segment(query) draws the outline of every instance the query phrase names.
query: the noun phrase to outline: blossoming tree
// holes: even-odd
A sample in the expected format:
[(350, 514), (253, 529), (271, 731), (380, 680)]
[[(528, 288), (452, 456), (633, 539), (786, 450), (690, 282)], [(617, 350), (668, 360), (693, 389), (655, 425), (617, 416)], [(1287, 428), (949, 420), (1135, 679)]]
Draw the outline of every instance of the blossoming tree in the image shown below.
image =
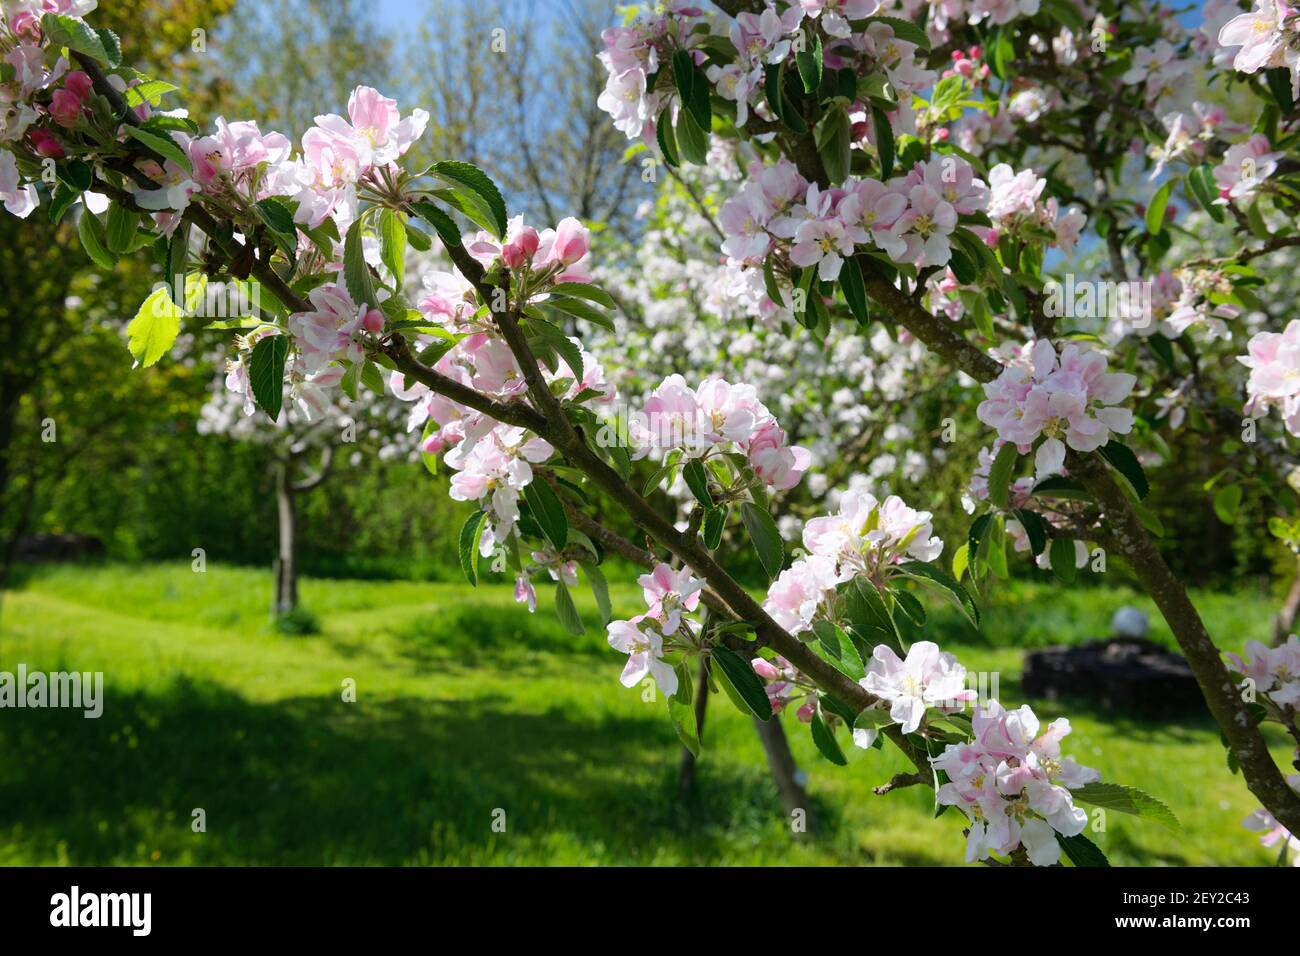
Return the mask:
[[(1125, 560), (1171, 626), (1246, 784), (1261, 802), (1269, 835), (1300, 829), (1300, 798), (1268, 751), (1258, 724), (1278, 720), (1296, 737), (1297, 645), (1248, 648), (1246, 660), (1225, 660), (1159, 550), (1137, 447), (1161, 425), (1142, 395), (1172, 367), (1195, 379), (1187, 394), (1261, 466), (1290, 475), (1287, 447), (1267, 417), (1276, 408), (1288, 432), (1300, 431), (1300, 323), (1258, 332), (1244, 348), (1247, 401), (1232, 405), (1232, 377), (1200, 366), (1199, 338), (1226, 335), (1258, 296), (1252, 259), (1296, 244), (1292, 176), (1300, 38), (1288, 7), (1267, 1), (1248, 12), (1215, 2), (1195, 35), (1158, 10), (1071, 0), (721, 0), (721, 17), (677, 3), (605, 33), (603, 110), (668, 167), (706, 162), (712, 138), (732, 140), (751, 160), (719, 214), (730, 292), (744, 308), (817, 350), (836, 324), (879, 325), (919, 343), (982, 390), (966, 403), (989, 435), (989, 452), (971, 465), (975, 516), (967, 541), (951, 549), (934, 534), (932, 513), (857, 487), (839, 496), (835, 511), (807, 522), (795, 561), (769, 512), (770, 496), (798, 485), (817, 464), (789, 435), (755, 386), (710, 375), (666, 377), (630, 415), (583, 336), (609, 324), (614, 300), (591, 279), (589, 233), (573, 218), (541, 230), (509, 216), (497, 187), (477, 168), (448, 158), (418, 171), (402, 164), (428, 117), (360, 86), (341, 115), (321, 115), (296, 145), (245, 120), (203, 134), (179, 111), (162, 108), (174, 87), (126, 67), (116, 37), (87, 23), (93, 0), (6, 0), (0, 96), (0, 193), (11, 214), (75, 215), (85, 250), (99, 264), (147, 249), (170, 277), (194, 273), (259, 284), (262, 305), (244, 335), (238, 389), (274, 420), (289, 396), (311, 412), (317, 392), (348, 383), (408, 402), (424, 451), (452, 469), (451, 496), (475, 506), (458, 539), (466, 576), (477, 584), (479, 554), (514, 574), (518, 599), (534, 608), (536, 575), (553, 577), (556, 613), (574, 631), (583, 628), (569, 590), (586, 577), (606, 620), (611, 647), (628, 655), (621, 682), (655, 689), (685, 745), (698, 749), (689, 665), (707, 657), (714, 683), (742, 709), (764, 720), (796, 700), (823, 755), (844, 764), (843, 739), (863, 748), (897, 746), (916, 768), (877, 787), (933, 786), (937, 808), (958, 807), (971, 861), (1104, 864), (1086, 831), (1089, 806), (1168, 817), (1158, 799), (1108, 781), (1061, 752), (1070, 724), (974, 697), (962, 664), (927, 639), (905, 646), (899, 626), (925, 627), (922, 588), (949, 596), (978, 628), (981, 615), (964, 581), (1006, 567), (1008, 539), (1070, 578), (1080, 540)], [(1156, 270), (1170, 251), (1169, 200), (1175, 189), (1235, 226), (1236, 251), (1171, 266), (1170, 307), (1153, 334), (1144, 310), (1109, 351), (1085, 327), (1063, 327), (1049, 286), (1052, 258), (1094, 229), (1116, 281)], [(165, 356), (182, 324), (184, 304), (153, 295), (129, 327), (130, 353), (145, 367)], [(1212, 107), (1184, 102), (1197, 63), (1258, 104), (1246, 130)], [(644, 612), (613, 621), (601, 561), (609, 553), (643, 566)], [(773, 584), (759, 601), (728, 570), (727, 529), (742, 530)], [(402, 292), (407, 251), (439, 242), (451, 264), (413, 301)], [(694, 501), (680, 525), (649, 502), (647, 491), (681, 478)], [(646, 540), (627, 540), (591, 517), (594, 494), (624, 509)], [(1141, 204), (1129, 196), (1135, 167), (1155, 173)], [(103, 219), (84, 206), (87, 192), (111, 198)]]

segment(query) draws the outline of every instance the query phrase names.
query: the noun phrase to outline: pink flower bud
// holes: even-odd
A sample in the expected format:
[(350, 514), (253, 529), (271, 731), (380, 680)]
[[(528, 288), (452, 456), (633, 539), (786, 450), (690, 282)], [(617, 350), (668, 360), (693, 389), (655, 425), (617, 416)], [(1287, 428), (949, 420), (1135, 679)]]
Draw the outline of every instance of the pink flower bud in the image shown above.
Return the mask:
[(38, 128), (32, 130), (30, 134), (31, 143), (35, 152), (42, 157), (58, 159), (65, 155), (64, 149), (58, 141), (48, 130)]
[(811, 702), (807, 702), (799, 707), (797, 711), (797, 717), (800, 722), (806, 723), (810, 723), (816, 711), (816, 705)]
[(363, 319), (363, 326), (367, 331), (377, 333), (383, 329), (385, 322), (385, 318), (382, 312), (378, 309), (371, 308), (366, 314)]
[(89, 93), (93, 86), (91, 78), (82, 71), (72, 71), (65, 77), (64, 88), (73, 94), (79, 99), (84, 99)]
[(567, 217), (557, 225), (553, 251), (556, 258), (565, 265), (573, 265), (585, 256), (589, 250), (590, 244), (589, 234), (584, 226), (575, 218)]
[(767, 680), (771, 680), (776, 679), (779, 675), (779, 671), (769, 662), (761, 658), (754, 658), (751, 662), (753, 669), (757, 675)]
[(66, 128), (71, 128), (75, 126), (81, 114), (82, 106), (81, 99), (74, 93), (67, 89), (59, 89), (53, 95), (50, 110), (51, 115), (55, 122)]

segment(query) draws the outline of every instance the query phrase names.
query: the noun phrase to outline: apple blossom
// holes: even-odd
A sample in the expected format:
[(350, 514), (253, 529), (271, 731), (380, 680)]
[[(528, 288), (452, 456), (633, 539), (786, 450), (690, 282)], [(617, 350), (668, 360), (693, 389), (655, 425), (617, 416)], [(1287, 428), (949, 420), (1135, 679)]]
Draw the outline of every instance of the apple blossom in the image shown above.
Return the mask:
[(1291, 320), (1282, 333), (1260, 332), (1248, 340), (1248, 354), (1237, 360), (1251, 370), (1246, 385), (1248, 401), (1243, 413), (1252, 417), (1266, 415), (1274, 406), (1281, 411), (1283, 423), (1290, 434), (1300, 436), (1300, 320)]
[[(868, 691), (889, 704), (890, 719), (906, 734), (914, 733), (920, 726), (928, 707), (942, 711), (957, 710), (976, 698), (976, 692), (966, 687), (966, 671), (953, 655), (941, 651), (933, 642), (921, 641), (912, 645), (904, 659), (900, 659), (893, 649), (883, 644), (875, 646), (864, 677), (859, 683)], [(875, 741), (878, 732), (875, 728), (854, 729), (853, 738), (855, 744), (864, 749), (869, 748)]]
[(1026, 451), (1041, 437), (1045, 438), (1034, 457), (1039, 478), (1062, 471), (1067, 446), (1078, 451), (1093, 451), (1106, 443), (1112, 434), (1127, 434), (1132, 428), (1133, 412), (1117, 406), (1132, 392), (1136, 379), (1132, 373), (1108, 373), (1103, 353), (1074, 344), (1066, 345), (1059, 354), (1051, 341), (1042, 338), (1032, 344), (1029, 368), (1015, 364), (1004, 369), (997, 379), (984, 385), (985, 399), (977, 408), (978, 420), (997, 430), (1000, 438)]
[(644, 615), (625, 621), (613, 621), (608, 626), (608, 641), (611, 647), (630, 656), (619, 678), (624, 687), (634, 687), (648, 676), (653, 677), (660, 690), (667, 696), (673, 696), (678, 688), (678, 679), (675, 670), (663, 660), (663, 636), (657, 629), (653, 621), (648, 621)]
[(967, 815), (970, 824), (967, 847), (967, 862), (985, 859), (991, 853), (1008, 854), (1022, 846), (1033, 864), (1043, 866), (1056, 864), (1061, 853), (1055, 835), (1074, 836), (1082, 832), (1087, 822), (1087, 812), (1075, 806), (1070, 791), (1100, 780), (1100, 774), (1061, 754), (1060, 741), (1072, 731), (1068, 719), (1056, 719), (1040, 737), (1038, 719), (1027, 705), (1015, 711), (1006, 711), (995, 699), (973, 711), (973, 739), (967, 743), (948, 744), (942, 754), (932, 759), (935, 768), (949, 777), (937, 790), (938, 803), (957, 806)]

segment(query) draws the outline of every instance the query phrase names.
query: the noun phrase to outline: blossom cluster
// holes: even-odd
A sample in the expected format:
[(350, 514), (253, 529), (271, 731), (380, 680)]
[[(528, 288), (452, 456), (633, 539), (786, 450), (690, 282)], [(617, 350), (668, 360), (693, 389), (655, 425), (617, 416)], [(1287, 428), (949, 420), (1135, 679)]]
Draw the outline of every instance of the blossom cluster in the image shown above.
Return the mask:
[[(1243, 826), (1250, 831), (1262, 833), (1259, 839), (1260, 844), (1266, 848), (1270, 848), (1281, 845), (1283, 858), (1287, 852), (1292, 853), (1291, 866), (1300, 867), (1300, 837), (1296, 836), (1282, 824), (1277, 821), (1269, 811), (1261, 807), (1252, 812), (1243, 822)], [(1287, 783), (1295, 792), (1300, 793), (1300, 774), (1287, 776)]]
[(644, 415), (634, 416), (629, 423), (629, 435), (639, 458), (653, 451), (659, 454), (680, 450), (687, 458), (700, 459), (735, 448), (743, 455), (756, 476), (767, 486), (778, 491), (788, 490), (798, 483), (811, 464), (811, 455), (805, 448), (788, 445), (786, 433), (758, 398), (756, 388), (746, 384), (733, 384), (719, 378), (707, 378), (696, 388), (689, 387), (681, 375), (674, 374), (667, 377), (651, 394), (644, 407)]
[(932, 764), (949, 778), (937, 791), (938, 803), (959, 807), (968, 817), (967, 862), (986, 859), (990, 853), (1009, 854), (1022, 846), (1033, 865), (1045, 866), (1059, 863), (1060, 848), (1055, 835), (1074, 836), (1081, 833), (1087, 824), (1087, 813), (1075, 804), (1070, 791), (1100, 780), (1100, 774), (1061, 754), (1061, 740), (1072, 731), (1068, 719), (1054, 720), (1040, 736), (1040, 722), (1028, 705), (1012, 711), (1005, 710), (996, 700), (974, 710), (972, 741), (947, 745)]
[(1271, 409), (1278, 408), (1287, 431), (1292, 435), (1300, 436), (1300, 320), (1291, 320), (1282, 333), (1261, 332), (1249, 339), (1247, 355), (1238, 357), (1238, 361), (1251, 370), (1246, 385), (1248, 400), (1243, 413), (1252, 417), (1266, 416)]
[(827, 613), (827, 601), (837, 586), (862, 575), (876, 582), (883, 581), (894, 566), (907, 560), (933, 561), (942, 553), (943, 541), (933, 534), (932, 514), (910, 508), (900, 497), (891, 495), (882, 502), (864, 490), (846, 492), (836, 514), (812, 519), (804, 527), (803, 544), (808, 553), (782, 572), (769, 588), (764, 608), (784, 629), (795, 635), (810, 630), (815, 620)]
[[(900, 659), (894, 649), (882, 644), (875, 647), (860, 685), (888, 705), (890, 718), (906, 735), (919, 730), (929, 708), (944, 713), (957, 712), (977, 698), (976, 690), (967, 687), (967, 671), (952, 654), (942, 651), (931, 641), (919, 641), (910, 647), (905, 657)], [(855, 728), (853, 736), (854, 744), (866, 750), (874, 743), (879, 731), (875, 728)]]
[(651, 573), (638, 577), (647, 606), (645, 612), (628, 620), (613, 621), (607, 626), (608, 642), (615, 649), (629, 655), (620, 679), (624, 687), (634, 687), (649, 675), (666, 696), (673, 696), (679, 687), (676, 670), (663, 659), (675, 646), (699, 647), (691, 618), (686, 617), (698, 607), (705, 582), (695, 577), (688, 566), (677, 570), (660, 562)]
[(1233, 670), (1252, 681), (1254, 693), (1265, 697), (1282, 713), (1291, 712), (1293, 722), (1296, 714), (1300, 714), (1300, 638), (1293, 634), (1286, 642), (1271, 648), (1258, 641), (1250, 641), (1245, 645), (1245, 657), (1231, 653), (1227, 655)]
[(1231, 58), (1234, 69), (1248, 74), (1271, 68), (1286, 68), (1290, 72), (1294, 91), (1300, 94), (1300, 16), (1291, 5), (1283, 0), (1256, 0), (1253, 9), (1233, 17), (1222, 25), (1217, 36), (1218, 43)]
[(1067, 446), (1081, 452), (1093, 451), (1107, 443), (1112, 434), (1127, 434), (1132, 428), (1133, 412), (1118, 406), (1132, 391), (1137, 378), (1131, 373), (1109, 373), (1105, 356), (1099, 351), (1071, 343), (1058, 352), (1051, 340), (1041, 339), (1020, 348), (1017, 359), (1005, 367), (999, 377), (983, 386), (986, 398), (977, 408), (978, 420), (997, 430), (1000, 439), (1014, 444), (1024, 454), (1042, 437), (1035, 456), (1036, 473), (1039, 478), (1063, 472)]

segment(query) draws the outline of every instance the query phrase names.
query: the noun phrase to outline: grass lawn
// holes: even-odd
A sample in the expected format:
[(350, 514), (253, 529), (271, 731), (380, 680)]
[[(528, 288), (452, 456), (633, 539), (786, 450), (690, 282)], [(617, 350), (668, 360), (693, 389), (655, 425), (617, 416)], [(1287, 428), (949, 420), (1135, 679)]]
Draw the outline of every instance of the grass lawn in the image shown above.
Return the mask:
[[(0, 612), (0, 669), (104, 671), (105, 707), (98, 721), (69, 710), (0, 710), (0, 864), (961, 864), (965, 846), (956, 812), (934, 822), (925, 787), (877, 797), (870, 790), (905, 765), (894, 751), (852, 751), (847, 769), (826, 763), (791, 713), (783, 718), (813, 799), (816, 834), (796, 839), (783, 815), (751, 725), (723, 698), (712, 699), (695, 795), (684, 802), (675, 794), (679, 748), (662, 703), (649, 704), (616, 681), (624, 658), (608, 649), (591, 601), (581, 604), (589, 634), (572, 639), (550, 613), (547, 593), (534, 617), (515, 605), (506, 587), (394, 582), (305, 580), (302, 601), (325, 622), (317, 636), (282, 636), (268, 627), (271, 579), (266, 571), (213, 565), (198, 575), (186, 564), (46, 568), (5, 594)], [(1270, 865), (1276, 858), (1239, 824), (1256, 805), (1240, 778), (1229, 774), (1216, 730), (1207, 717), (1173, 724), (1135, 720), (1077, 703), (1030, 702), (1044, 721), (1066, 713), (1075, 725), (1066, 750), (1113, 781), (1138, 786), (1167, 802), (1184, 824), (1181, 833), (1112, 812), (1096, 839), (1116, 865)], [(982, 638), (936, 607), (931, 634), (972, 670), (1000, 672), (1003, 700), (1018, 707), (1022, 647), (1099, 637), (1116, 605), (1143, 602), (1125, 592), (1016, 586), (987, 604)], [(1213, 633), (1233, 650), (1266, 630), (1268, 605), (1259, 595), (1196, 595)], [(631, 612), (640, 594), (622, 586), (614, 602)], [(191, 832), (193, 809), (205, 810), (207, 832)], [(343, 702), (341, 688), (355, 680), (357, 702)], [(505, 833), (492, 828), (504, 810)]]

